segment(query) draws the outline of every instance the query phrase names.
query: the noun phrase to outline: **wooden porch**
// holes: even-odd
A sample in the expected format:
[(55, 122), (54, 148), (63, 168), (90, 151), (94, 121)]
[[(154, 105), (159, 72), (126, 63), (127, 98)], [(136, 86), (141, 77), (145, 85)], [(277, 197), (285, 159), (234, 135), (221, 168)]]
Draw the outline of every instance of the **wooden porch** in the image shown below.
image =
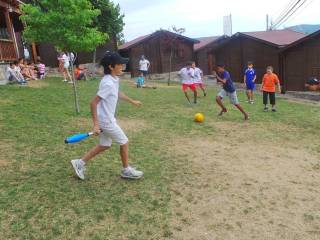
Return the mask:
[(0, 62), (7, 62), (15, 60), (20, 57), (19, 51), (19, 47), (17, 42), (17, 38), (14, 26), (14, 22), (16, 22), (20, 13), (19, 9), (19, 5), (17, 1), (12, 1), (0, 0)]

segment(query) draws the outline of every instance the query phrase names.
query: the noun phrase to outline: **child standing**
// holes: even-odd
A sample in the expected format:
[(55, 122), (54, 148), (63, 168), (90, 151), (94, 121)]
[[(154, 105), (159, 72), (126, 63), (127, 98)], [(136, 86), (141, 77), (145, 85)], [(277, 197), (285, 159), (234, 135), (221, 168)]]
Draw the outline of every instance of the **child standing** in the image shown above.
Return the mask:
[(44, 63), (39, 59), (38, 62), (37, 66), (38, 70), (38, 77), (39, 79), (43, 79), (45, 77), (45, 73), (46, 67)]
[(270, 103), (272, 106), (272, 112), (276, 112), (276, 107), (275, 109), (276, 102), (276, 98), (275, 94), (277, 85), (279, 93), (281, 93), (281, 89), (280, 82), (278, 76), (272, 71), (274, 70), (272, 66), (268, 66), (265, 74), (262, 81), (261, 90), (263, 93), (263, 104), (265, 105), (264, 110), (266, 113), (268, 110), (268, 98), (270, 99)]
[(254, 96), (255, 84), (256, 78), (257, 78), (255, 69), (253, 67), (253, 62), (248, 62), (248, 66), (244, 73), (244, 83), (246, 86), (246, 91), (248, 99), (248, 103), (253, 104), (254, 104)]
[(93, 132), (100, 137), (100, 143), (83, 156), (82, 159), (72, 160), (71, 163), (77, 176), (82, 180), (86, 179), (84, 173), (86, 164), (94, 157), (110, 148), (113, 141), (120, 145), (120, 154), (123, 168), (120, 174), (122, 178), (131, 179), (138, 179), (143, 176), (143, 172), (137, 170), (129, 165), (129, 146), (127, 137), (116, 121), (115, 115), (118, 98), (128, 102), (136, 106), (140, 107), (142, 102), (131, 99), (119, 91), (119, 77), (123, 72), (124, 64), (128, 64), (128, 59), (122, 58), (117, 52), (107, 52), (101, 61), (101, 65), (103, 66), (105, 75), (101, 81), (97, 94), (93, 99), (91, 103), (91, 111), (94, 125)]
[(145, 84), (145, 80), (143, 72), (140, 72), (139, 76), (136, 80), (136, 84), (137, 88), (142, 88)]
[(196, 87), (198, 87), (202, 90), (205, 97), (207, 96), (207, 95), (204, 84), (203, 79), (203, 72), (200, 68), (196, 67), (196, 66), (195, 62), (192, 63), (192, 67), (194, 70), (195, 79), (195, 83)]
[(179, 72), (178, 75), (181, 77), (182, 81), (182, 89), (190, 105), (191, 103), (190, 98), (189, 98), (187, 90), (189, 88), (194, 94), (194, 104), (198, 103), (197, 102), (197, 95), (196, 86), (194, 81), (195, 81), (194, 69), (192, 67), (193, 62), (187, 62), (186, 67), (182, 68)]
[(218, 82), (222, 83), (223, 87), (220, 92), (216, 98), (216, 100), (217, 104), (221, 107), (221, 111), (218, 116), (222, 116), (222, 115), (227, 112), (227, 109), (223, 104), (222, 100), (226, 97), (228, 96), (232, 104), (241, 111), (244, 116), (245, 121), (246, 120), (250, 119), (249, 118), (248, 114), (247, 114), (239, 103), (235, 87), (231, 79), (229, 72), (225, 70), (225, 68), (223, 64), (219, 64), (218, 66), (217, 64), (217, 73), (213, 72), (214, 77), (216, 77)]

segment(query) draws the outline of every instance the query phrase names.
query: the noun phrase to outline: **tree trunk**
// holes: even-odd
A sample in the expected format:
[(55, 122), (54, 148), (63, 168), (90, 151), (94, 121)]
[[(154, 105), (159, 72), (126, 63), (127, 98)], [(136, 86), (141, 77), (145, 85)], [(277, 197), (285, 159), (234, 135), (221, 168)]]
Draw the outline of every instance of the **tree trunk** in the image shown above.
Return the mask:
[(93, 53), (93, 63), (95, 67), (96, 61), (96, 56), (97, 50), (95, 49)]
[(68, 56), (70, 60), (71, 64), (71, 75), (73, 83), (73, 87), (74, 101), (76, 113), (79, 114), (80, 112), (79, 102), (77, 89), (76, 84), (76, 80), (74, 72), (74, 63), (75, 62), (71, 61), (71, 55), (72, 54), (68, 53)]

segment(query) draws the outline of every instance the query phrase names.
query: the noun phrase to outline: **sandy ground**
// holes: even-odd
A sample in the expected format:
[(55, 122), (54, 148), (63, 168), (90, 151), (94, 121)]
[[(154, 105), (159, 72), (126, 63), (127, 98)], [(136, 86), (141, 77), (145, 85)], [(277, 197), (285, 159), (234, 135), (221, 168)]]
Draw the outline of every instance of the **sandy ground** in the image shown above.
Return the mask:
[[(172, 191), (172, 200), (173, 216), (171, 225), (174, 230), (172, 239), (191, 240), (249, 240), (253, 239), (262, 240), (315, 240), (320, 238), (320, 162), (318, 153), (307, 150), (308, 141), (302, 142), (295, 141), (295, 130), (284, 125), (270, 126), (270, 131), (287, 131), (289, 138), (285, 139), (279, 134), (279, 136), (272, 134), (257, 124), (242, 125), (230, 123), (214, 123), (218, 133), (206, 138), (186, 139), (180, 139), (171, 149), (178, 159), (185, 159), (181, 166), (184, 170), (184, 174), (177, 176)], [(268, 140), (263, 140), (260, 134), (267, 136)], [(188, 163), (187, 167), (182, 165)]]

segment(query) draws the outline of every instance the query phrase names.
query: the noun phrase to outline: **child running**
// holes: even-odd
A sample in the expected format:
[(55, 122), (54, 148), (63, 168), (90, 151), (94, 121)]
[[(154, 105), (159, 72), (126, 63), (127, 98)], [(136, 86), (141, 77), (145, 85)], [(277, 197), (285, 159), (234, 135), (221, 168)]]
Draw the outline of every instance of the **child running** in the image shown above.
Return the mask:
[(123, 72), (124, 64), (128, 64), (128, 59), (122, 58), (117, 52), (107, 52), (101, 61), (101, 65), (103, 66), (105, 75), (102, 79), (97, 94), (91, 102), (91, 111), (94, 125), (93, 132), (100, 137), (100, 143), (88, 152), (80, 159), (70, 161), (76, 174), (81, 180), (85, 180), (85, 166), (95, 156), (107, 150), (111, 147), (113, 141), (120, 145), (120, 154), (123, 168), (120, 174), (122, 178), (129, 179), (139, 179), (143, 176), (143, 172), (137, 170), (129, 165), (129, 146), (127, 137), (116, 121), (115, 115), (118, 98), (128, 102), (138, 107), (141, 106), (141, 102), (131, 99), (119, 91), (119, 77)]
[(216, 98), (216, 100), (217, 104), (221, 107), (221, 111), (218, 116), (222, 116), (222, 115), (227, 112), (227, 109), (223, 104), (222, 100), (226, 97), (228, 96), (232, 104), (241, 111), (244, 116), (245, 121), (246, 120), (250, 119), (248, 115), (244, 110), (239, 103), (235, 87), (231, 79), (229, 72), (225, 70), (225, 66), (222, 64), (218, 64), (217, 67), (217, 74), (214, 70), (213, 75), (215, 78), (216, 76), (217, 81), (221, 83), (222, 83), (223, 87), (220, 92)]
[(253, 62), (248, 62), (248, 66), (244, 73), (244, 83), (246, 86), (246, 91), (248, 99), (248, 103), (253, 104), (254, 104), (254, 98), (255, 82), (257, 77), (255, 69), (253, 67)]
[(269, 109), (268, 108), (268, 98), (270, 99), (270, 103), (272, 106), (272, 112), (276, 112), (277, 111), (275, 107), (276, 103), (276, 98), (275, 94), (277, 85), (279, 93), (281, 93), (281, 89), (280, 82), (278, 76), (274, 73), (273, 72), (273, 68), (272, 66), (268, 66), (266, 71), (268, 72), (264, 75), (262, 82), (261, 89), (261, 90), (263, 93), (263, 98), (264, 110), (266, 113)]
[(194, 70), (192, 67), (193, 62), (187, 62), (186, 66), (180, 70), (178, 74), (180, 77), (182, 81), (182, 89), (190, 105), (191, 103), (190, 98), (189, 98), (187, 90), (189, 88), (194, 94), (194, 104), (197, 104), (197, 94), (195, 82), (195, 77)]
[(202, 91), (204, 95), (205, 98), (207, 95), (205, 87), (203, 80), (203, 72), (200, 68), (196, 67), (196, 63), (194, 61), (192, 64), (192, 68), (194, 69), (195, 81), (195, 83), (196, 87), (200, 88)]

